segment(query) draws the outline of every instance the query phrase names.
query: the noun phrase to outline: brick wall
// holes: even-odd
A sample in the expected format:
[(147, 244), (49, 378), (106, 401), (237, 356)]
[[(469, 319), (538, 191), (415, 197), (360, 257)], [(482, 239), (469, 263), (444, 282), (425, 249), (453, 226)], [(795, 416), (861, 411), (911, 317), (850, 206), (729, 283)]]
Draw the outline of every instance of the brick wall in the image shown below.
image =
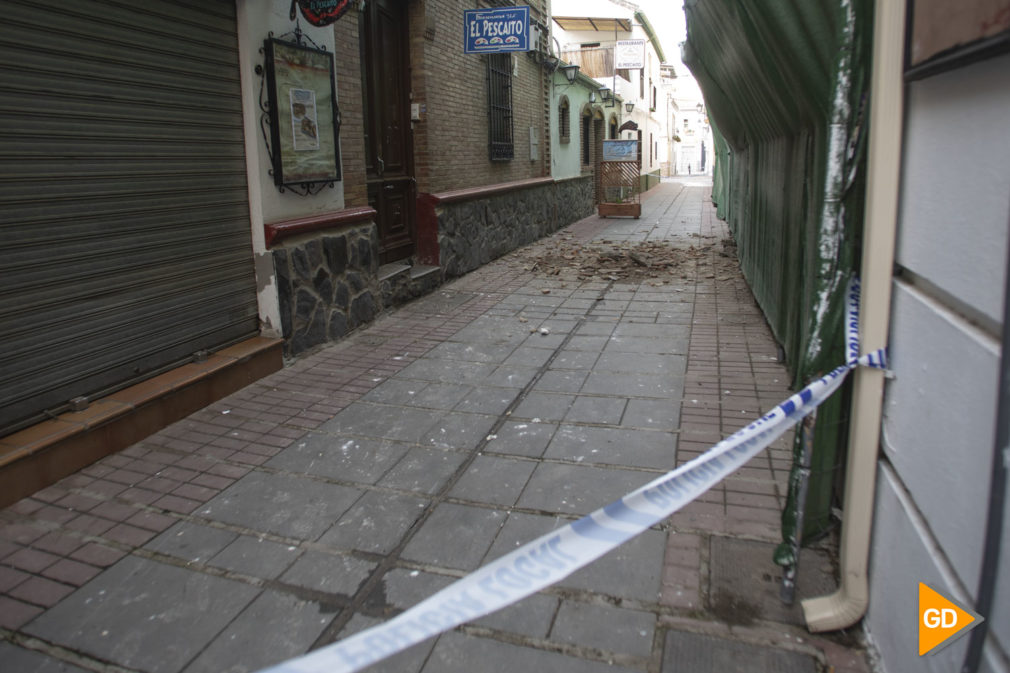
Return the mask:
[[(463, 10), (482, 7), (488, 3), (459, 0), (411, 0), (409, 4), (413, 101), (426, 107), (422, 121), (414, 123), (415, 168), (419, 192), (433, 193), (549, 175), (549, 153), (547, 81), (543, 67), (527, 53), (513, 53), (513, 119), (514, 159), (506, 161), (490, 161), (488, 148), (487, 64), (485, 56), (462, 53)], [(530, 2), (532, 20), (546, 21), (546, 0)], [(532, 162), (530, 158), (529, 127), (534, 128), (539, 140), (539, 158)]]
[(366, 177), (359, 30), (359, 12), (355, 4), (343, 17), (334, 24), (336, 76), (337, 95), (342, 121), (340, 140), (345, 202), (346, 207), (367, 206)]

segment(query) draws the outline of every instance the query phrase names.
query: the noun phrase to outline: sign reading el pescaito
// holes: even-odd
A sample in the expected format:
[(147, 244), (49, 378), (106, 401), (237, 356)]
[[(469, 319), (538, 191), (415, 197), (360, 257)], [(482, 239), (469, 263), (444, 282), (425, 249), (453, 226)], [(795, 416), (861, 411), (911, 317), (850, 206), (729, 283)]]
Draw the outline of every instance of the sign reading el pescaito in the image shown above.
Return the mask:
[(508, 8), (464, 10), (464, 53), (494, 53), (518, 51), (529, 51), (529, 6), (518, 6)]

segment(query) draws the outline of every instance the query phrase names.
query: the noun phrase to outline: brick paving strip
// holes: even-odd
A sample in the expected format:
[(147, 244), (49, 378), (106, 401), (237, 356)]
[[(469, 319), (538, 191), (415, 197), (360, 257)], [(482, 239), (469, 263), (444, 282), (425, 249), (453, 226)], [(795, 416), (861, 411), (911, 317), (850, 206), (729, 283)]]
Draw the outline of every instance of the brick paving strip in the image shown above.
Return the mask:
[[(788, 396), (788, 378), (761, 314), (734, 262), (731, 243), (701, 184), (668, 182), (645, 195), (641, 220), (586, 220), (482, 268), (399, 310), (172, 426), (0, 512), (0, 659), (13, 671), (43, 670), (61, 660), (65, 671), (251, 671), (379, 622), (519, 544), (593, 510), (691, 458)], [(771, 559), (790, 461), (789, 442), (785, 437), (695, 503), (549, 590), (406, 651), (368, 670), (411, 671), (512, 671), (519, 667), (556, 671), (716, 671), (744, 660), (754, 670), (815, 671), (815, 659), (841, 673), (867, 670), (861, 653), (839, 640), (806, 635), (797, 609), (779, 606)], [(625, 276), (546, 268), (538, 262), (566, 246), (621, 251), (657, 242), (676, 250), (683, 265)], [(828, 554), (816, 549), (805, 552), (800, 579), (830, 574)]]

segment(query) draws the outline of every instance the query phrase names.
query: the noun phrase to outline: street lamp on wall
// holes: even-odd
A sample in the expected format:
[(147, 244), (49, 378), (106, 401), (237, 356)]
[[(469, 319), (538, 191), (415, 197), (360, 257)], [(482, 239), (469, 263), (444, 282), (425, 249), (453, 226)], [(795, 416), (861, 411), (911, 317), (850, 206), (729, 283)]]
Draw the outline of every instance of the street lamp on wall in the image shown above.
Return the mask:
[(635, 106), (635, 103), (630, 101), (625, 103), (625, 108), (627, 113), (630, 114), (632, 113)]
[(570, 84), (574, 82), (576, 78), (579, 71), (580, 66), (576, 64), (569, 65), (564, 65), (559, 68), (563, 73)]

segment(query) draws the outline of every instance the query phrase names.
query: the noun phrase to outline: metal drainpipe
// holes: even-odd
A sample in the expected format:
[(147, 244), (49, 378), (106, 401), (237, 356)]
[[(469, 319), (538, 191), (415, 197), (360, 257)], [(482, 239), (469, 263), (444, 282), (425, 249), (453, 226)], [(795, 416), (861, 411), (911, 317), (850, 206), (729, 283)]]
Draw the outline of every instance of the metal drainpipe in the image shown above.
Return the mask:
[[(900, 171), (903, 103), (903, 56), (905, 13), (905, 0), (879, 0), (875, 7), (873, 65), (871, 84), (870, 136), (862, 268), (861, 345), (864, 352), (885, 347), (888, 333)], [(834, 594), (801, 601), (807, 626), (813, 633), (847, 628), (862, 618), (868, 605), (868, 564), (882, 408), (884, 373), (878, 369), (860, 368), (855, 371), (844, 497), (845, 509), (842, 525), (840, 556), (840, 586)]]

